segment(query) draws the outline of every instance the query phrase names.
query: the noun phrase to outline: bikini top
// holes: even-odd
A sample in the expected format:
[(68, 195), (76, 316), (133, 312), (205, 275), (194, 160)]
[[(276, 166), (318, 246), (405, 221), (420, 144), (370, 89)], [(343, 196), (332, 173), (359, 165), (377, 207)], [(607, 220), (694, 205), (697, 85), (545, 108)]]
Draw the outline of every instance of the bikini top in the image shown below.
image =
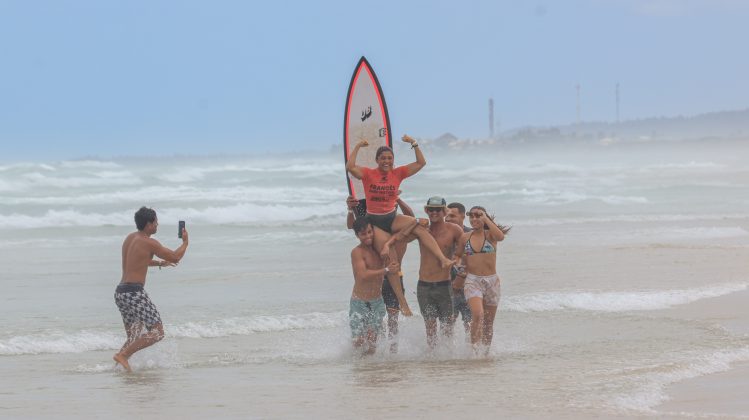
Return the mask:
[(467, 241), (465, 245), (464, 250), (465, 254), (470, 256), (471, 255), (483, 253), (496, 253), (496, 249), (486, 238), (484, 233), (485, 240), (482, 247), (480, 251), (476, 252), (471, 244), (471, 238), (474, 232), (471, 232)]

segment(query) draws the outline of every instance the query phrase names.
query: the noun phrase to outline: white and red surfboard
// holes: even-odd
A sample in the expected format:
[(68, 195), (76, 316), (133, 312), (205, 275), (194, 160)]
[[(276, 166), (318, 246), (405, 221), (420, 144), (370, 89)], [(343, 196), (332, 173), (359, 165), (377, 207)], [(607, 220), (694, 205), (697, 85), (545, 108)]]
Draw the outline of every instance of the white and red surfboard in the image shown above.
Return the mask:
[[(383, 145), (392, 147), (392, 142), (390, 124), (386, 103), (380, 84), (369, 62), (362, 56), (353, 73), (349, 87), (347, 96), (344, 120), (344, 146), (345, 162), (347, 162), (350, 152), (361, 139), (366, 139), (370, 146), (361, 148), (358, 153), (356, 162), (358, 166), (373, 168), (377, 166), (375, 159), (376, 150)], [(346, 176), (349, 192), (353, 196), (360, 199), (365, 198), (363, 186), (360, 180), (353, 177), (346, 170)]]

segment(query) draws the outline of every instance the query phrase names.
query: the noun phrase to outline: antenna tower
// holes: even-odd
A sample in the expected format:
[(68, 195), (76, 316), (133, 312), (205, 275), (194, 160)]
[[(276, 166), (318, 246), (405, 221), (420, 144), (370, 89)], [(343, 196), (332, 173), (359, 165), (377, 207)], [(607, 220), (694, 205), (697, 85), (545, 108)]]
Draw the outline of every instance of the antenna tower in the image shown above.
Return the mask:
[(580, 85), (579, 83), (575, 85), (576, 89), (576, 120), (578, 127), (580, 124)]
[(620, 100), (619, 87), (619, 83), (617, 83), (616, 86), (616, 123), (619, 124), (620, 120)]
[(494, 105), (493, 100), (494, 99), (490, 98), (488, 103), (489, 107), (489, 136), (490, 138), (494, 138)]

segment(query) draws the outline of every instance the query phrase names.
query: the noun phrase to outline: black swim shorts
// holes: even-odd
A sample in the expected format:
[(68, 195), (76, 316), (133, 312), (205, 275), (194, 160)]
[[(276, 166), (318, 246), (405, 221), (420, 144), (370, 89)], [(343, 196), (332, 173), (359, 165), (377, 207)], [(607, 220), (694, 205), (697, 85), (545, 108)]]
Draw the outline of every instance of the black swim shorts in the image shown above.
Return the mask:
[(390, 213), (380, 215), (368, 213), (367, 217), (371, 224), (383, 230), (388, 233), (392, 233), (392, 225), (395, 219), (396, 215), (396, 210), (394, 210)]

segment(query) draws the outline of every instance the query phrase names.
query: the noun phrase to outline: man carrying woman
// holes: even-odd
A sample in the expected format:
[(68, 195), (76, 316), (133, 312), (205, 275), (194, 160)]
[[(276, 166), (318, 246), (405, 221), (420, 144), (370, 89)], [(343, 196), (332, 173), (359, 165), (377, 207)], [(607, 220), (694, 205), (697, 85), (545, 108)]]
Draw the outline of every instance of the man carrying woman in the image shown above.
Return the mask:
[[(395, 288), (387, 278), (382, 285), (382, 295), (387, 311), (388, 340), (391, 342), (390, 348), (393, 353), (397, 352), (398, 344), (397, 338), (399, 325), (398, 320), (399, 313), (402, 312), (406, 316), (413, 316), (405, 297), (405, 291), (402, 272), (401, 270), (397, 279), (395, 279)], [(355, 220), (366, 217), (367, 208), (366, 205), (366, 199), (357, 199), (352, 196), (348, 196), (346, 201), (348, 209), (347, 222), (347, 227), (352, 230)], [(401, 264), (406, 251), (407, 245), (407, 241), (398, 241), (394, 244), (398, 263)], [(413, 210), (399, 197), (396, 202), (396, 207), (400, 209), (403, 214), (409, 216), (414, 216)], [(398, 279), (400, 282), (400, 288), (398, 288)]]
[[(368, 168), (355, 165), (359, 149), (369, 145), (366, 139), (361, 140), (353, 149), (347, 161), (346, 168), (351, 175), (362, 181), (367, 202), (367, 216), (374, 226), (374, 245), (384, 258), (397, 259), (394, 249), (385, 249), (384, 245), (392, 235), (410, 227), (416, 222), (413, 216), (400, 215), (396, 213), (395, 205), (400, 187), (401, 182), (406, 178), (414, 175), (426, 165), (426, 161), (416, 141), (408, 135), (404, 135), (402, 141), (411, 144), (411, 148), (415, 151), (416, 161), (404, 166), (394, 168), (394, 155), (392, 149), (386, 146), (380, 147), (375, 154), (377, 168)], [(442, 267), (450, 267), (454, 262), (446, 257), (435, 240), (423, 226), (416, 226), (412, 233), (419, 238), (422, 245), (438, 259)]]

